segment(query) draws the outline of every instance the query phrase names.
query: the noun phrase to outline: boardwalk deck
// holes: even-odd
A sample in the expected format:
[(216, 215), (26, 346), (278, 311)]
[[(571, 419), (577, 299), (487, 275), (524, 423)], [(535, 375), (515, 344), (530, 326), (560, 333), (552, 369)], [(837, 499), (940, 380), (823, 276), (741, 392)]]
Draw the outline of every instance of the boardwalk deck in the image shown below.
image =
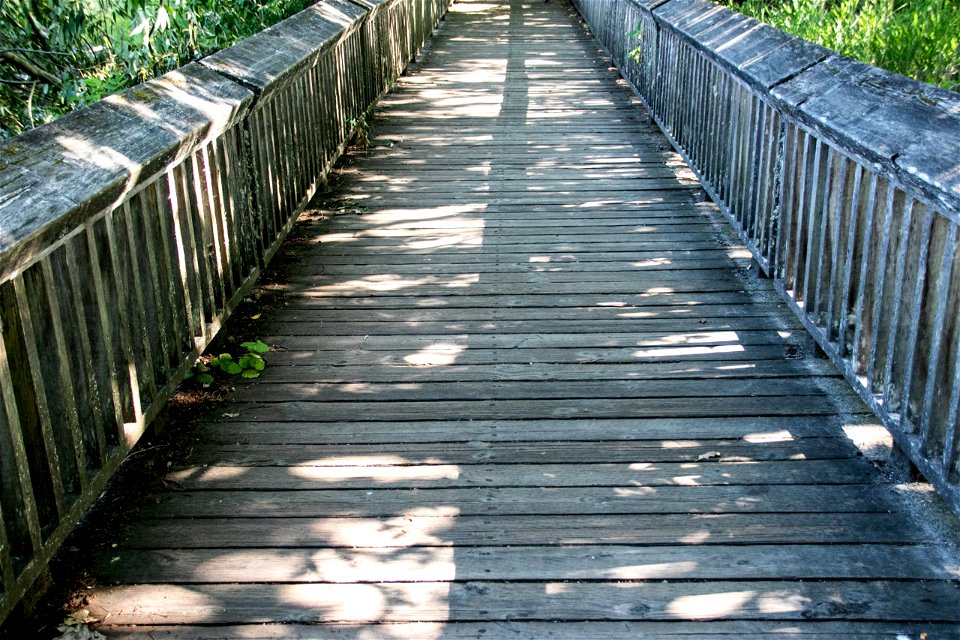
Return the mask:
[(702, 203), (693, 177), (634, 102), (564, 1), (473, 0), (458, 2), (422, 65), (381, 102), (372, 146), (344, 169), (325, 216), (307, 216), (280, 258), (284, 304), (261, 318), (265, 340), (276, 347), (262, 382), (241, 386), (232, 402), (201, 428), (208, 439), (169, 478), (183, 489), (153, 495), (122, 542), (95, 569), (103, 585), (92, 594), (91, 608), (111, 638), (585, 638), (766, 636), (958, 638), (960, 602), (956, 570), (940, 557), (936, 539), (911, 522), (896, 491), (884, 484), (844, 434), (843, 426), (873, 421), (829, 364), (807, 352), (802, 331), (765, 282), (751, 279), (747, 258), (709, 204)]

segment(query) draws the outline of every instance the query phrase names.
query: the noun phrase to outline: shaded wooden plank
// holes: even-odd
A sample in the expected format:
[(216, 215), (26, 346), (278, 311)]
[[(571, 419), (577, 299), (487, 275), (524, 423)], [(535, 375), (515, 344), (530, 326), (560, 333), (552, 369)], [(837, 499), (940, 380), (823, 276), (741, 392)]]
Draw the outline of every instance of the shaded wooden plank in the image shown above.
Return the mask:
[(400, 424), (359, 419), (347, 422), (275, 421), (250, 421), (243, 415), (216, 413), (197, 427), (208, 443), (310, 444), (452, 442), (603, 441), (659, 440), (673, 442), (677, 439), (743, 439), (748, 442), (773, 442), (827, 436), (840, 437), (844, 426), (875, 425), (876, 419), (871, 414), (810, 416), (758, 416), (695, 418), (660, 417), (643, 419), (581, 419), (513, 420), (503, 417), (495, 419), (466, 421), (447, 418), (433, 421), (417, 419)]
[[(291, 314), (259, 323), (260, 330), (266, 335), (283, 336), (306, 335), (310, 336), (431, 335), (435, 336), (462, 335), (476, 336), (493, 333), (501, 334), (541, 334), (550, 333), (588, 335), (609, 332), (617, 334), (629, 333), (676, 332), (687, 334), (694, 332), (777, 330), (786, 331), (784, 325), (766, 316), (746, 316), (734, 320), (701, 316), (693, 317), (574, 319), (567, 320), (532, 317), (521, 320), (499, 320), (494, 318), (454, 320), (449, 321), (406, 319), (364, 320), (359, 319), (347, 322), (333, 322), (324, 315)], [(798, 332), (802, 329), (793, 327)]]
[(829, 415), (846, 412), (853, 413), (865, 411), (860, 403), (852, 398), (836, 398), (824, 396), (778, 397), (773, 401), (766, 397), (738, 396), (711, 398), (709, 402), (695, 403), (683, 398), (539, 400), (502, 400), (377, 402), (364, 406), (356, 402), (306, 402), (300, 401), (260, 403), (233, 401), (222, 406), (225, 413), (238, 413), (247, 420), (286, 421), (319, 420), (334, 421), (355, 419), (389, 421), (419, 420), (424, 418), (445, 419), (455, 416), (461, 420), (579, 418), (652, 418), (668, 415), (676, 417), (697, 417)]
[(345, 351), (355, 349), (374, 351), (390, 351), (428, 348), (434, 346), (461, 344), (465, 348), (510, 350), (519, 349), (536, 350), (580, 347), (585, 348), (628, 348), (700, 346), (729, 344), (746, 345), (781, 345), (795, 343), (803, 338), (799, 331), (775, 330), (709, 330), (681, 332), (615, 332), (609, 329), (602, 333), (561, 332), (559, 325), (552, 332), (522, 333), (513, 334), (504, 332), (477, 334), (472, 333), (407, 335), (400, 333), (389, 335), (366, 334), (357, 336), (345, 335), (312, 336), (306, 335), (267, 335), (263, 340), (287, 350), (330, 351)]
[(765, 484), (859, 484), (873, 482), (875, 477), (872, 467), (858, 460), (813, 459), (761, 462), (636, 462), (624, 464), (569, 463), (515, 464), (449, 464), (441, 459), (432, 464), (410, 464), (398, 459), (398, 466), (362, 464), (359, 460), (320, 459), (318, 466), (307, 463), (295, 468), (284, 466), (232, 466), (216, 462), (218, 455), (212, 454), (203, 465), (174, 470), (166, 476), (166, 481), (188, 490), (207, 489), (228, 490), (296, 490), (326, 488), (353, 489), (371, 487), (411, 488), (421, 486), (440, 488), (491, 486), (537, 487), (584, 486), (684, 486)]
[(119, 545), (125, 549), (167, 549), (175, 539), (177, 548), (357, 548), (376, 547), (459, 546), (481, 544), (550, 546), (555, 545), (654, 545), (675, 544), (700, 545), (725, 544), (915, 544), (933, 541), (931, 535), (913, 526), (904, 514), (876, 513), (733, 514), (575, 515), (528, 516), (406, 515), (394, 518), (226, 518), (143, 520), (132, 525)]
[[(385, 623), (374, 629), (388, 638), (419, 640), (427, 638), (457, 640), (482, 637), (491, 640), (513, 640), (517, 638), (541, 638), (555, 640), (581, 640), (585, 638), (600, 640), (647, 637), (704, 640), (716, 638), (769, 638), (776, 633), (810, 640), (834, 640), (838, 638), (887, 639), (899, 636), (914, 637), (926, 632), (929, 638), (960, 639), (960, 632), (951, 624), (890, 622), (826, 622), (806, 621), (801, 625), (791, 622), (757, 622), (753, 621), (681, 623), (675, 622), (542, 622), (486, 621), (481, 623)], [(199, 627), (195, 626), (148, 626), (132, 627), (112, 626), (105, 630), (112, 639), (131, 640), (148, 636), (156, 640), (220, 640), (225, 637), (253, 640), (313, 640), (370, 638), (370, 626), (345, 625), (257, 624), (246, 626)]]
[(935, 555), (925, 548), (882, 545), (792, 545), (788, 551), (781, 546), (671, 546), (639, 547), (608, 545), (603, 546), (553, 547), (472, 547), (329, 549), (216, 549), (139, 551), (115, 551), (103, 557), (93, 569), (94, 575), (107, 576), (116, 583), (158, 582), (167, 584), (324, 583), (443, 582), (475, 580), (515, 581), (618, 580), (807, 580), (834, 579), (945, 580), (949, 575), (934, 559)]
[(720, 380), (730, 378), (759, 379), (775, 377), (834, 377), (838, 375), (832, 367), (820, 360), (730, 360), (718, 362), (688, 360), (676, 363), (647, 363), (641, 368), (628, 364), (558, 364), (548, 363), (453, 365), (430, 367), (399, 364), (385, 364), (378, 367), (326, 364), (298, 364), (294, 366), (281, 366), (270, 358), (269, 383), (289, 382), (337, 384), (391, 382), (401, 378), (405, 384), (425, 382), (515, 381), (636, 380), (695, 379)]
[(571, 382), (555, 380), (542, 381), (426, 382), (412, 383), (406, 382), (378, 383), (366, 382), (342, 384), (311, 382), (263, 382), (244, 390), (244, 400), (248, 402), (345, 402), (354, 401), (367, 403), (410, 400), (421, 402), (434, 401), (486, 399), (494, 401), (520, 399), (536, 401), (547, 399), (612, 398), (662, 398), (685, 399), (691, 402), (708, 402), (717, 397), (800, 397), (823, 396), (844, 391), (845, 381), (839, 378), (816, 379), (770, 378), (760, 380), (729, 378), (721, 385), (711, 380), (684, 379), (664, 380), (616, 380), (594, 381), (584, 374), (583, 379)]
[(187, 586), (148, 584), (104, 589), (93, 596), (89, 610), (97, 617), (110, 616), (111, 624), (178, 623), (222, 624), (284, 621), (301, 623), (480, 620), (711, 620), (715, 619), (834, 620), (841, 616), (855, 614), (858, 619), (897, 621), (919, 617), (929, 622), (956, 622), (960, 617), (958, 610), (948, 605), (958, 597), (957, 585), (946, 582), (756, 582), (614, 583), (553, 582), (520, 584), (478, 582), (456, 583), (400, 583), (376, 585), (283, 584), (273, 585), (193, 585)]
[[(794, 440), (784, 436), (779, 440), (752, 442), (745, 440), (640, 440), (631, 442), (596, 440), (501, 442), (434, 443), (429, 445), (391, 444), (386, 443), (320, 446), (271, 444), (265, 447), (251, 444), (235, 445), (195, 445), (190, 459), (198, 463), (228, 465), (293, 465), (347, 467), (372, 467), (396, 465), (465, 464), (521, 464), (648, 463), (695, 463), (700, 456), (714, 453), (709, 460), (728, 462), (746, 462), (764, 460), (805, 460), (850, 458), (855, 455), (855, 448), (845, 438), (815, 438)], [(488, 470), (487, 474), (509, 474), (509, 470)]]
[(514, 515), (718, 513), (825, 513), (830, 512), (867, 513), (894, 509), (893, 493), (871, 485), (824, 486), (804, 484), (802, 492), (792, 485), (725, 486), (570, 488), (514, 488), (315, 490), (284, 492), (205, 491), (156, 494), (146, 501), (139, 515), (150, 518), (173, 517), (352, 517), (395, 516), (409, 513), (449, 515), (452, 510), (461, 515)]

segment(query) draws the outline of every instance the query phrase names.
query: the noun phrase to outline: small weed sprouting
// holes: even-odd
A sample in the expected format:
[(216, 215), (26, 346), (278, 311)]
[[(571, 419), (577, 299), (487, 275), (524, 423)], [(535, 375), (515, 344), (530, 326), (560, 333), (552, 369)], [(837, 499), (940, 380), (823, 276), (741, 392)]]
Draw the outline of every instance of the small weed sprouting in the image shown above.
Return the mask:
[(192, 380), (204, 388), (208, 388), (217, 381), (217, 376), (239, 376), (245, 379), (251, 379), (258, 378), (266, 366), (266, 362), (262, 355), (270, 351), (270, 346), (260, 340), (249, 342), (244, 342), (240, 346), (244, 351), (236, 357), (232, 354), (226, 352), (210, 358), (201, 358), (187, 374), (185, 379)]

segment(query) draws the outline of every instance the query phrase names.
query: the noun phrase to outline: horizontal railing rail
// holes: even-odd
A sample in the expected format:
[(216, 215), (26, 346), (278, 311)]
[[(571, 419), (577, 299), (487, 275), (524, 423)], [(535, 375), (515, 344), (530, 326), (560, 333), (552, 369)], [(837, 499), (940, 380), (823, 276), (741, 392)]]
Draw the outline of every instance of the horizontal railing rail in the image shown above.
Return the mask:
[(960, 512), (960, 435), (960, 254), (960, 96), (854, 61), (704, 0), (573, 0), (580, 13), (670, 140), (700, 176), (703, 185), (735, 228), (762, 268), (826, 353), (893, 434), (900, 447), (956, 512)]
[(0, 621), (8, 616), (204, 349), (251, 286), (350, 139), (357, 125), (425, 42), (449, 5), (449, 0), (323, 0), (304, 11), (228, 49), (0, 144), (0, 574)]

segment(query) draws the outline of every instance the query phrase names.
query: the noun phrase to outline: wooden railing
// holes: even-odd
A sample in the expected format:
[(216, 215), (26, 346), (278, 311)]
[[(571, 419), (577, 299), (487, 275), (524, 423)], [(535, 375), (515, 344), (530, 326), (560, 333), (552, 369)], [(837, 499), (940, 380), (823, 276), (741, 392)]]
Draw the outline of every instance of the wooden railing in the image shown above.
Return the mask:
[(364, 115), (417, 52), (448, 7), (449, 0), (323, 0), (307, 10), (228, 49), (0, 145), (0, 574), (0, 622), (9, 614), (198, 357), (251, 286), (339, 155)]
[(573, 0), (581, 14), (668, 137), (699, 174), (702, 183), (817, 342), (894, 435), (896, 442), (954, 510), (960, 512), (960, 414), (960, 135), (960, 96), (851, 60), (703, 0)]

